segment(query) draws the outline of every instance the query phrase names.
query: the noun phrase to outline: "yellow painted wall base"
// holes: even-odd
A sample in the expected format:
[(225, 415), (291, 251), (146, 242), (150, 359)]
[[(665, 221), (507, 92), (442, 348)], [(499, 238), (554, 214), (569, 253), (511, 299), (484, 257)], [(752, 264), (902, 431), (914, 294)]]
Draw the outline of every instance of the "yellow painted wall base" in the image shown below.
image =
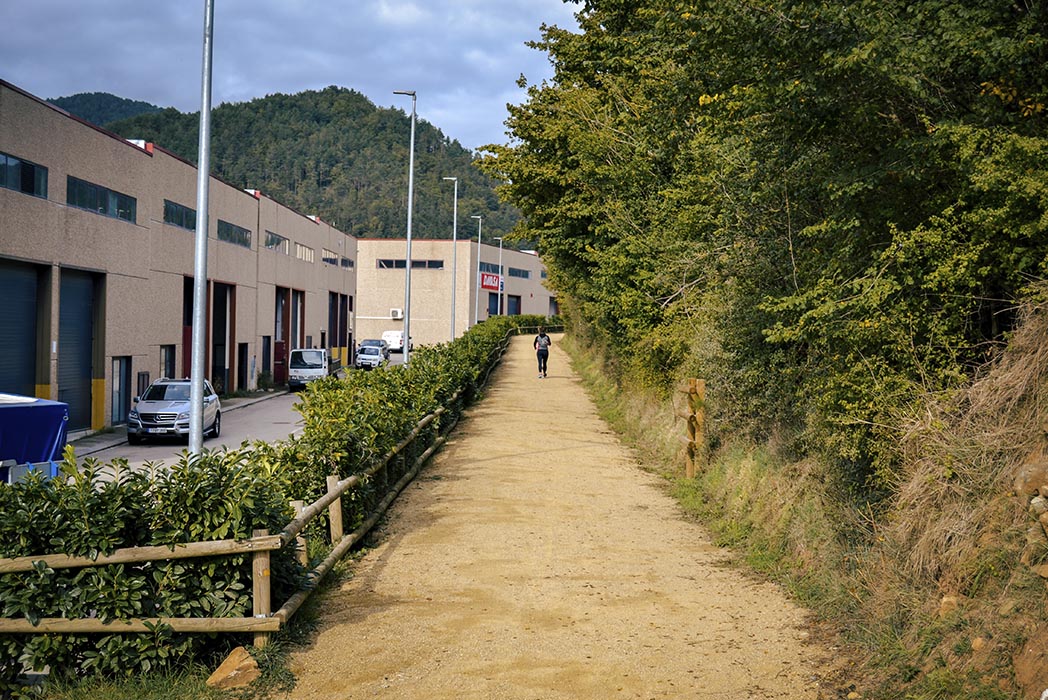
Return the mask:
[(36, 384), (35, 387), (35, 397), (42, 399), (51, 399), (50, 388), (50, 384)]
[(92, 379), (92, 408), (91, 429), (96, 431), (104, 428), (106, 424), (105, 417), (105, 379)]

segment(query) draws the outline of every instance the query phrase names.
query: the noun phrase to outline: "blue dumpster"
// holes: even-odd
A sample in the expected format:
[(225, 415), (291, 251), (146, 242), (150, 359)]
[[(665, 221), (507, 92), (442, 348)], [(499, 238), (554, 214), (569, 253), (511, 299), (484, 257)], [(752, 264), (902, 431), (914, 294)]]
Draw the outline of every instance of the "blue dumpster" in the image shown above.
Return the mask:
[(0, 393), (0, 481), (10, 483), (16, 475), (34, 467), (42, 469), (50, 476), (55, 476), (57, 472), (56, 462), (61, 460), (67, 438), (68, 414), (68, 405), (64, 403), (11, 394)]

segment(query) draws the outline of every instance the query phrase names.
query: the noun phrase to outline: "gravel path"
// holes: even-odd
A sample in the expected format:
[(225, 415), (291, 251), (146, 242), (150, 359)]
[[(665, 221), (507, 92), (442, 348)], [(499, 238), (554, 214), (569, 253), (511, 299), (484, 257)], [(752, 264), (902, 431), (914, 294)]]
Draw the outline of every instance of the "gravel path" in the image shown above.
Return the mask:
[(681, 518), (675, 502), (660, 490), (656, 477), (642, 470), (597, 414), (553, 336), (549, 378), (538, 379), (530, 337), (515, 338), (485, 397), (460, 423), (453, 438), (395, 502), (378, 546), (355, 564), (352, 578), (322, 599), (320, 629), (309, 646), (294, 654), (291, 666), (298, 680), (291, 698), (490, 699), (662, 698), (815, 700), (818, 696), (816, 670), (827, 652), (805, 642), (804, 611), (791, 604), (774, 585), (754, 582), (732, 568), (700, 527)]

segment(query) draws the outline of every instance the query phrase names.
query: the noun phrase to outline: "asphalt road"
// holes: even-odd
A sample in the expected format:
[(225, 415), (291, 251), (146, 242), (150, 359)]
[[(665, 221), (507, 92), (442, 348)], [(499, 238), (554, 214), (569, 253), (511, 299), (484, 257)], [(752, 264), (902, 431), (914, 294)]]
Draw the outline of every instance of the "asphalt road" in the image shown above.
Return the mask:
[[(240, 446), (242, 442), (259, 440), (270, 442), (282, 440), (302, 430), (300, 414), (292, 408), (298, 400), (298, 394), (286, 393), (231, 410), (223, 411), (221, 437), (205, 439), (204, 449), (217, 449)], [(173, 438), (156, 438), (132, 447), (125, 441), (114, 446), (92, 452), (90, 456), (105, 462), (118, 458), (127, 459), (131, 468), (141, 467), (146, 461), (172, 463), (187, 446), (186, 441)]]

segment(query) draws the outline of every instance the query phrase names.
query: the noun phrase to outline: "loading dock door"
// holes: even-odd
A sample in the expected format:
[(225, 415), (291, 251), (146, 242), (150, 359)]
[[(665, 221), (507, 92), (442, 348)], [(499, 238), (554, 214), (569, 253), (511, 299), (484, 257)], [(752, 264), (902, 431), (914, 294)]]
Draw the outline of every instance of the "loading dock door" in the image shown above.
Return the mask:
[(4, 348), (0, 355), (0, 392), (35, 396), (35, 364), (37, 329), (37, 273), (33, 267), (6, 261), (0, 261), (0, 278), (3, 290), (3, 302), (0, 306), (0, 347)]
[(69, 405), (69, 431), (89, 429), (91, 425), (92, 356), (94, 283), (90, 274), (71, 270), (63, 270), (61, 275), (60, 294), (58, 365), (58, 400)]

